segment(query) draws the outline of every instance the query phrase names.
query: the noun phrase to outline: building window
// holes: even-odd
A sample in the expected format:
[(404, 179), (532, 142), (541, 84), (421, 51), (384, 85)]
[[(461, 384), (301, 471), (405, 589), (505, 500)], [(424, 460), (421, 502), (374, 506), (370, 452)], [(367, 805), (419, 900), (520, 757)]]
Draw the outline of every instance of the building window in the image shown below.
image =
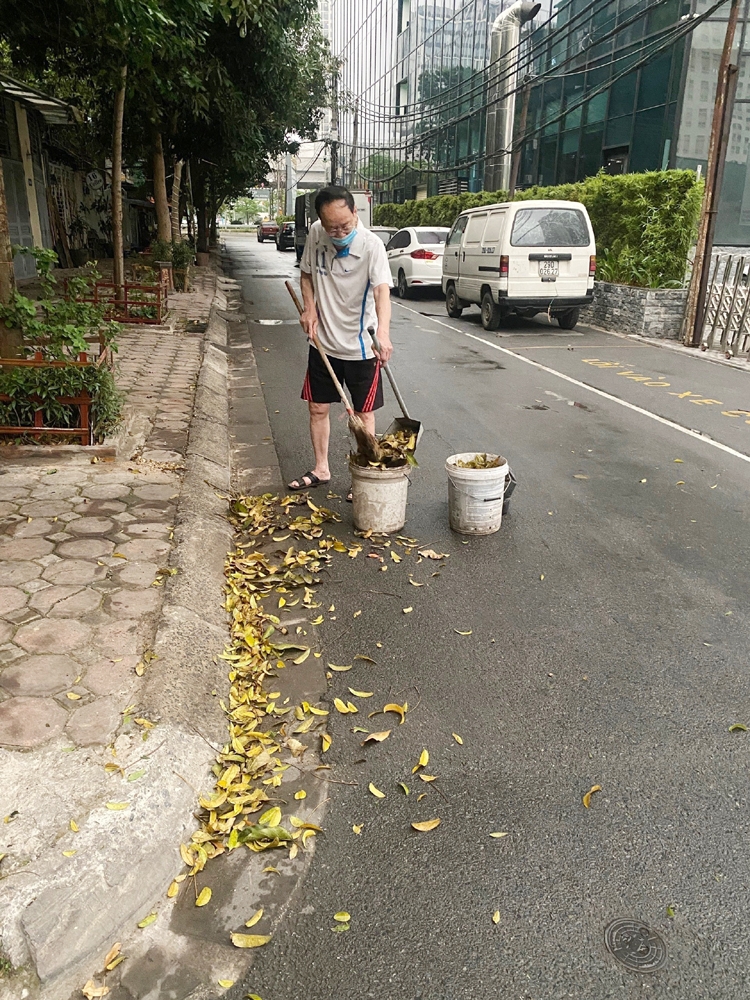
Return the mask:
[(396, 91), (396, 114), (401, 116), (406, 114), (408, 101), (408, 80), (402, 80), (397, 84)]
[(707, 123), (707, 108), (700, 108), (698, 111), (698, 126), (705, 126)]
[(399, 34), (406, 30), (410, 22), (410, 16), (411, 0), (399, 0), (398, 7), (398, 32)]
[(701, 82), (700, 101), (709, 101), (709, 84), (707, 80), (702, 80)]

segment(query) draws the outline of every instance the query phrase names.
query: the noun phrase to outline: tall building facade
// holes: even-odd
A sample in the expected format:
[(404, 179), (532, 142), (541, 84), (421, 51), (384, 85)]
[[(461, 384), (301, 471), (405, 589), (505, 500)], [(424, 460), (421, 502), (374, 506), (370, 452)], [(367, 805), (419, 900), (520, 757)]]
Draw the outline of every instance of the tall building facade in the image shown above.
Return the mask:
[(331, 127), (333, 137), (338, 136), (338, 176), (354, 186), (371, 188), (380, 201), (398, 201), (440, 193), (483, 188), (487, 93), (487, 72), (492, 24), (508, 0), (325, 0), (328, 28), (333, 54), (340, 62), (338, 99)]
[[(531, 37), (532, 64), (529, 69), (527, 120), (519, 180), (522, 186), (555, 184), (578, 180), (604, 169), (610, 174), (681, 167), (705, 171), (720, 59), (730, 4), (717, 5), (713, 0), (563, 0), (555, 5), (551, 21)], [(750, 0), (742, 0), (733, 59), (740, 69), (715, 238), (723, 244), (750, 245), (750, 75)], [(519, 127), (524, 90), (516, 95), (516, 122)]]

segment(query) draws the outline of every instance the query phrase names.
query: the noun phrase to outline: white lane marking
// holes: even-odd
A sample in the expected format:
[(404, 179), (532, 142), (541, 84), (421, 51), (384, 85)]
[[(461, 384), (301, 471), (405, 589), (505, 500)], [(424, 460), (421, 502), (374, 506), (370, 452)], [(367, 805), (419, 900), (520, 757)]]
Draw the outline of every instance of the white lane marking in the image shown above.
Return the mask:
[[(469, 332), (455, 327), (437, 318), (433, 318), (433, 322), (449, 329), (454, 332), (479, 342), (493, 349), (517, 359), (522, 362), (579, 387), (651, 419), (659, 423), (735, 457), (750, 464), (750, 456), (720, 442), (707, 435), (689, 428), (646, 409), (556, 370)], [(398, 302), (396, 304), (409, 311), (419, 315), (417, 311)]]

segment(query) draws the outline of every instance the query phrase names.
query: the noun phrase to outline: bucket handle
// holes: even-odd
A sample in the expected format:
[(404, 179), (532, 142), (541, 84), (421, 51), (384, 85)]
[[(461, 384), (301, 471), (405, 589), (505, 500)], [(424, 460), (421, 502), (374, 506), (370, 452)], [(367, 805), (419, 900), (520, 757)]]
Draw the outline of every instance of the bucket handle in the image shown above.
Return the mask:
[(504, 494), (503, 496), (495, 498), (484, 498), (484, 502), (487, 502), (494, 503), (504, 499)]

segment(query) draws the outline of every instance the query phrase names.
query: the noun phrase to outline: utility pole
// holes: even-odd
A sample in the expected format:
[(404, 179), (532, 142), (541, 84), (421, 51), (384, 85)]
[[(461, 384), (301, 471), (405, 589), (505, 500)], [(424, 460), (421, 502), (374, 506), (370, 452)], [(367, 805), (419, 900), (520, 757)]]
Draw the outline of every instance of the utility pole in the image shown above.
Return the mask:
[(686, 346), (699, 347), (702, 336), (709, 274), (717, 214), (720, 196), (737, 79), (738, 66), (730, 64), (739, 9), (739, 0), (732, 0), (719, 69), (706, 172), (704, 193), (699, 228), (683, 327), (683, 341)]
[(0, 304), (9, 304), (16, 287), (11, 240), (10, 239), (2, 160), (0, 158)]
[(518, 134), (515, 140), (515, 147), (513, 151), (509, 187), (509, 200), (513, 199), (518, 178), (524, 137), (526, 132), (528, 112), (531, 90), (531, 77), (530, 75), (525, 78), (521, 112)]
[(330, 148), (331, 166), (331, 177), (330, 182), (332, 186), (338, 184), (338, 157), (339, 135), (338, 80), (338, 71), (335, 70), (332, 80), (332, 97), (331, 120)]
[(357, 152), (359, 135), (358, 98), (355, 103), (353, 122), (352, 145), (350, 154), (349, 173), (349, 182), (352, 189), (357, 188), (356, 177), (356, 172)]

